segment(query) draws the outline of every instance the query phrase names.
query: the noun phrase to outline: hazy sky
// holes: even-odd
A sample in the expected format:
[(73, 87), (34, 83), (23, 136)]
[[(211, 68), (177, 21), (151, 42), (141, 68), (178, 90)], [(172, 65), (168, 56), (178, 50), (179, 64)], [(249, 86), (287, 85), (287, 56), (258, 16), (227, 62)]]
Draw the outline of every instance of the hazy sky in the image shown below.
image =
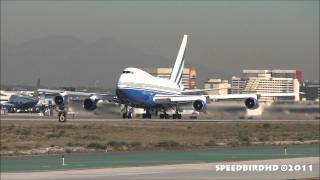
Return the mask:
[[(304, 79), (319, 80), (319, 0), (283, 1), (192, 1), (106, 1), (15, 1), (1, 1), (1, 42), (2, 46), (1, 65), (1, 82), (13, 84), (18, 83), (35, 84), (34, 78), (45, 76), (45, 71), (30, 74), (30, 69), (10, 64), (9, 61), (16, 62), (28, 61), (28, 59), (12, 59), (4, 54), (17, 46), (23, 46), (30, 41), (47, 37), (51, 35), (66, 37), (74, 37), (83, 43), (90, 44), (103, 39), (111, 39), (125, 46), (145, 54), (155, 56), (160, 56), (171, 61), (167, 66), (172, 66), (184, 33), (190, 34), (186, 58), (186, 66), (190, 63), (205, 67), (208, 73), (203, 75), (213, 78), (223, 78), (230, 79), (232, 75), (240, 75), (243, 69), (253, 68), (260, 69), (277, 68), (302, 70)], [(89, 74), (83, 82), (76, 78), (81, 76), (70, 75), (67, 73), (79, 73), (92, 63), (88, 60), (78, 72), (65, 72), (63, 80), (55, 78), (54, 74), (49, 78), (45, 78), (45, 84), (61, 85), (93, 85), (97, 77)], [(100, 82), (112, 84), (100, 85), (104, 87), (112, 87), (116, 80), (108, 80), (117, 76), (104, 76)], [(113, 69), (112, 63), (102, 64), (106, 72)], [(42, 63), (46, 69), (46, 57)], [(144, 67), (142, 63), (134, 65), (138, 67)], [(152, 62), (152, 58), (145, 61)], [(31, 53), (37, 53), (36, 49)]]

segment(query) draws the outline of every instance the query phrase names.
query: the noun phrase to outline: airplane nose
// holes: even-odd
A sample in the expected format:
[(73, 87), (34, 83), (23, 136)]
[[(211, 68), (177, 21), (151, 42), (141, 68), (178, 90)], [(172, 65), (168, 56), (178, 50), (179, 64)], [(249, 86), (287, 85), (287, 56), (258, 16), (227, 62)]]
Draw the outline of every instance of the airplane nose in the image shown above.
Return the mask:
[(120, 88), (122, 83), (123, 83), (124, 79), (123, 73), (122, 75), (120, 75), (119, 79), (116, 86), (118, 89)]

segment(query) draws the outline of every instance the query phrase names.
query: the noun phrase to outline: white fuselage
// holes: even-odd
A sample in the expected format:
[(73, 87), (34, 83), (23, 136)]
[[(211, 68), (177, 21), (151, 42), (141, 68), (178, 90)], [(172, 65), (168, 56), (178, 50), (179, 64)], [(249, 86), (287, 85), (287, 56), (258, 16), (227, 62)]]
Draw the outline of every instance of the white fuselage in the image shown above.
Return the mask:
[(181, 95), (181, 90), (178, 85), (168, 79), (161, 78), (155, 77), (144, 71), (136, 68), (126, 68), (121, 75), (117, 84), (117, 94), (121, 101), (127, 102), (132, 105), (145, 107), (150, 106), (154, 106), (157, 104), (153, 101), (153, 97), (157, 95)]

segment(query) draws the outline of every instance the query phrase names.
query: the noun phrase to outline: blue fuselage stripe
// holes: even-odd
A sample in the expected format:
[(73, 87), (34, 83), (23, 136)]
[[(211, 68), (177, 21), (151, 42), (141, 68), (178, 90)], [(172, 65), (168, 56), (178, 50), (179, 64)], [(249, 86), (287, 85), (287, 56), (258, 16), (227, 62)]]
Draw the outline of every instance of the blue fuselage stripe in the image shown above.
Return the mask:
[(164, 92), (159, 91), (155, 91), (146, 89), (126, 88), (118, 88), (116, 91), (117, 95), (121, 101), (128, 103), (132, 105), (146, 107), (150, 107), (158, 105), (154, 102), (153, 97), (156, 95), (178, 95), (177, 93), (173, 93), (162, 91)]

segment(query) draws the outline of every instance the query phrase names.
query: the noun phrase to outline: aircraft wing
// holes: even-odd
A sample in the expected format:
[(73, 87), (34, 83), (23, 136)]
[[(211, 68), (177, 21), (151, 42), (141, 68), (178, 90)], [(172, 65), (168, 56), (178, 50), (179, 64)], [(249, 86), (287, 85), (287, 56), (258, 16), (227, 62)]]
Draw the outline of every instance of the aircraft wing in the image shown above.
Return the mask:
[(154, 101), (157, 103), (179, 103), (192, 102), (196, 100), (200, 100), (204, 101), (209, 100), (219, 100), (238, 99), (243, 99), (252, 98), (257, 99), (261, 97), (291, 97), (296, 95), (296, 93), (260, 93), (256, 94), (237, 94), (217, 95), (158, 95), (154, 97)]
[(215, 100), (219, 100), (234, 99), (240, 99), (253, 98), (257, 99), (258, 97), (258, 95), (256, 94), (229, 94), (225, 95), (208, 95), (209, 99)]
[(292, 97), (298, 94), (294, 93), (258, 93), (256, 94), (236, 94), (218, 95), (208, 95), (209, 99), (215, 100), (232, 99), (241, 99), (252, 98), (259, 99), (261, 97)]
[(202, 95), (157, 95), (152, 99), (157, 103), (179, 103), (192, 102), (196, 100), (201, 100), (205, 101), (206, 100), (206, 96)]
[(43, 89), (39, 89), (37, 90), (39, 93), (52, 94), (62, 94), (64, 93), (65, 95), (78, 96), (89, 96), (98, 95), (102, 97), (103, 96), (109, 96), (109, 94), (96, 93), (92, 92), (85, 92), (69, 91), (59, 90)]
[(93, 100), (100, 100), (113, 102), (117, 103), (119, 102), (115, 95), (109, 94), (100, 93), (90, 92), (86, 92), (68, 91), (60, 90), (42, 89), (38, 89), (37, 92), (39, 93), (43, 93), (47, 95), (60, 95), (64, 96), (68, 95), (69, 96), (78, 96), (87, 97)]
[(265, 97), (290, 97), (298, 95), (300, 93), (259, 93), (258, 96)]
[(196, 100), (200, 100), (205, 101), (212, 99), (212, 100), (239, 99), (253, 98), (257, 99), (257, 95), (255, 94), (229, 94), (227, 95), (159, 95), (154, 97), (154, 101), (157, 103), (179, 103), (192, 102)]
[(184, 90), (183, 89), (182, 94), (190, 94), (194, 93), (205, 92), (215, 90), (228, 89), (230, 88), (210, 88), (208, 89), (192, 89)]

